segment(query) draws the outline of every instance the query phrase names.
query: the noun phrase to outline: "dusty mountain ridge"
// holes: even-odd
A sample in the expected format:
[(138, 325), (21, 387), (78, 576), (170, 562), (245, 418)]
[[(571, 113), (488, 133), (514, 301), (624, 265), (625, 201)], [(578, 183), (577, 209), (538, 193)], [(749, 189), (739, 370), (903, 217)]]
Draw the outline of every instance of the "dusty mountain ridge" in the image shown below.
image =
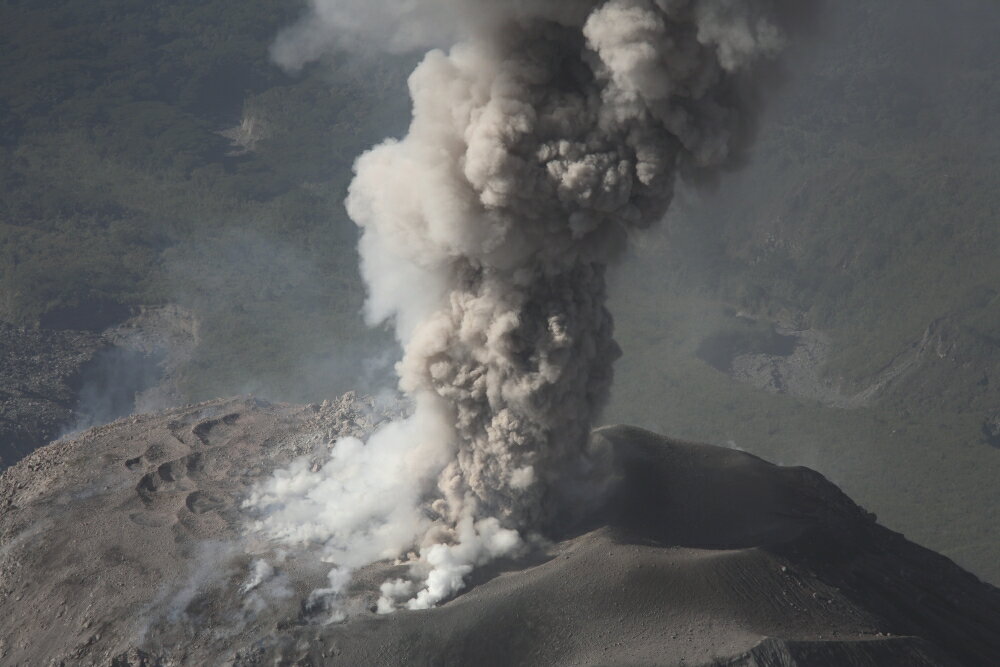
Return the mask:
[(620, 425), (595, 431), (593, 446), (616, 461), (617, 490), (601, 514), (522, 561), (501, 563), (476, 571), (466, 592), (433, 610), (379, 616), (371, 612), (379, 584), (402, 569), (384, 562), (359, 571), (350, 592), (347, 622), (329, 624), (327, 611), (309, 602), (309, 592), (325, 585), (328, 566), (309, 550), (284, 553), (256, 538), (242, 500), (254, 483), (300, 455), (322, 463), (333, 440), (346, 435), (364, 436), (387, 416), (374, 402), (348, 395), (333, 403), (298, 407), (239, 397), (127, 418), (40, 449), (0, 476), (0, 663), (126, 665), (219, 664), (386, 664), (980, 665), (1000, 658), (1000, 593), (947, 560), (882, 527), (819, 474), (804, 468), (780, 468), (742, 452), (672, 440)]

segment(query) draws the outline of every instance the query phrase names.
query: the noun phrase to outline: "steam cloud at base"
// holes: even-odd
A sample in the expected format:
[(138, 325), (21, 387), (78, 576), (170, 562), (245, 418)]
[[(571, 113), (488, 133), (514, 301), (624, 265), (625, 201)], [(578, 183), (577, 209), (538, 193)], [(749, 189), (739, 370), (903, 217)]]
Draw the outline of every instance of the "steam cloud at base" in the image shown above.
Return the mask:
[(605, 270), (621, 254), (631, 231), (649, 227), (665, 215), (678, 174), (701, 178), (738, 161), (751, 133), (754, 65), (776, 55), (784, 44), (781, 3), (775, 1), (695, 0), (432, 0), (406, 3), (313, 0), (311, 15), (281, 35), (273, 50), (277, 61), (294, 69), (330, 47), (358, 48), (366, 35), (398, 50), (446, 44), (451, 50), (430, 50), (410, 78), (413, 121), (404, 139), (387, 141), (358, 158), (347, 210), (361, 229), (362, 274), (368, 286), (367, 317), (372, 324), (391, 320), (405, 354), (397, 369), (400, 387), (414, 402), (414, 416), (375, 433), (367, 443), (341, 441), (324, 467), (313, 473), (304, 466), (281, 471), (248, 501), (264, 513), (258, 528), (281, 541), (319, 543), (336, 566), (327, 596), (343, 595), (349, 569), (416, 549), (411, 574), (424, 585), (417, 593), (407, 580), (385, 582), (378, 610), (428, 607), (458, 591), (471, 568), (521, 548), (522, 536), (544, 528), (558, 504), (557, 484), (587, 470), (587, 433), (608, 395), (618, 350), (605, 300)]

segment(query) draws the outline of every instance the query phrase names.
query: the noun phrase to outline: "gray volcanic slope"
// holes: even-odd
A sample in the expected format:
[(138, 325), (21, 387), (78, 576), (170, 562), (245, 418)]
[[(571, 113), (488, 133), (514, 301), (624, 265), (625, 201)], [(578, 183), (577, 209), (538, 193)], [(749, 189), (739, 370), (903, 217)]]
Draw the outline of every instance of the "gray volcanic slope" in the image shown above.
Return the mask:
[[(326, 566), (309, 549), (287, 554), (255, 538), (240, 501), (253, 483), (299, 455), (324, 460), (330, 440), (345, 434), (364, 435), (381, 419), (371, 404), (348, 395), (330, 406), (273, 405), (246, 398), (218, 401), (122, 420), (39, 450), (0, 476), (0, 664), (5, 665), (417, 665), (819, 665), (1000, 665), (1000, 591), (880, 525), (820, 475), (805, 468), (782, 468), (733, 450), (672, 440), (626, 426), (595, 431), (594, 450), (612, 457), (617, 471), (616, 491), (599, 515), (523, 559), (480, 569), (464, 593), (435, 609), (378, 616), (371, 611), (379, 583), (401, 569), (389, 562), (360, 571), (352, 587), (348, 620), (336, 624), (308, 602), (309, 592), (325, 584)], [(275, 570), (251, 580), (252, 561), (262, 556)]]

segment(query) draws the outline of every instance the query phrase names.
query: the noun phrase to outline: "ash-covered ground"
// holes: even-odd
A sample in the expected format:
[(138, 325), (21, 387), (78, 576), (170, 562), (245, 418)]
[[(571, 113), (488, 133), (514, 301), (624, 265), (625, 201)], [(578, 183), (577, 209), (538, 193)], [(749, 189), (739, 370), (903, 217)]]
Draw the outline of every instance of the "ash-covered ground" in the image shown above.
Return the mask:
[(6, 665), (357, 664), (700, 665), (987, 665), (1000, 659), (1000, 592), (945, 559), (880, 526), (821, 475), (805, 468), (780, 468), (743, 452), (682, 442), (621, 425), (597, 430), (591, 440), (593, 453), (613, 461), (614, 490), (601, 510), (515, 559), (501, 560), (475, 571), (460, 594), (431, 610), (375, 614), (378, 585), (403, 568), (386, 560), (359, 570), (340, 605), (344, 619), (332, 622), (329, 606), (317, 603), (313, 591), (325, 585), (329, 568), (314, 549), (273, 545), (254, 531), (255, 514), (242, 505), (254, 485), (300, 456), (319, 467), (339, 437), (365, 437), (393, 410), (350, 394), (333, 403), (302, 406), (268, 403), (249, 398), (219, 400), (116, 421), (38, 450), (0, 476), (0, 663)]

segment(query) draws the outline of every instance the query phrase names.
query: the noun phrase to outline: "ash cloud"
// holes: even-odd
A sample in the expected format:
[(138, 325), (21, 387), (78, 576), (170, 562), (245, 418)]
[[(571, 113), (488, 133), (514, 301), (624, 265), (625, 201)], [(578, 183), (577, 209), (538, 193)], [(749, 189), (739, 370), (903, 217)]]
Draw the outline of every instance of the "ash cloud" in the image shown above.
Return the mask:
[[(369, 291), (365, 310), (370, 323), (391, 322), (405, 353), (397, 368), (400, 388), (415, 402), (414, 417), (375, 434), (365, 447), (351, 440), (336, 445), (329, 467), (311, 476), (303, 470), (285, 470), (287, 494), (272, 488), (261, 525), (273, 536), (294, 540), (301, 530), (329, 545), (331, 561), (347, 567), (419, 547), (411, 572), (424, 585), (405, 605), (422, 609), (455, 593), (472, 567), (521, 548), (523, 535), (546, 528), (559, 504), (559, 485), (588, 469), (587, 436), (610, 391), (613, 361), (620, 355), (606, 303), (606, 270), (622, 253), (630, 234), (655, 224), (667, 212), (678, 176), (711, 174), (737, 163), (747, 145), (753, 120), (753, 76), (761, 64), (776, 56), (786, 41), (780, 3), (721, 0), (436, 1), (385, 3), (313, 1), (310, 16), (280, 36), (274, 47), (275, 59), (293, 69), (327, 49), (377, 41), (394, 51), (445, 44), (449, 50), (430, 50), (409, 79), (414, 115), (407, 136), (375, 147), (358, 159), (346, 207), (361, 230), (361, 269)], [(412, 590), (402, 582), (387, 582), (379, 610), (389, 610)], [(368, 510), (362, 502), (374, 480), (380, 502)], [(326, 509), (348, 507), (361, 515), (326, 515)]]

